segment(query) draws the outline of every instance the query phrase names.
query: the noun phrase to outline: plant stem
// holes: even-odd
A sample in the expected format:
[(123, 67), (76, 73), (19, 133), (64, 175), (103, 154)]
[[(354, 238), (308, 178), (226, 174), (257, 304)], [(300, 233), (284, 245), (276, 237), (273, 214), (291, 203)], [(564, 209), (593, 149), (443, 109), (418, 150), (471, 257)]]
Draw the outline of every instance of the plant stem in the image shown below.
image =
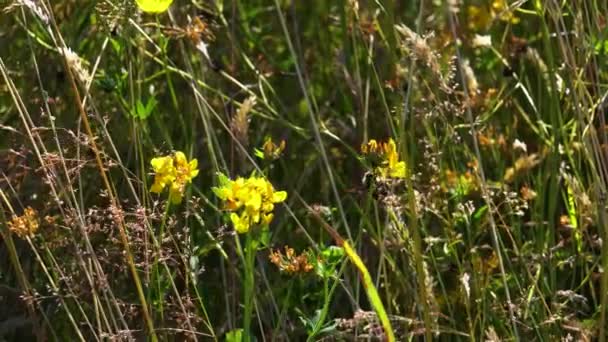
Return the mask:
[(159, 229), (157, 241), (158, 241), (158, 252), (155, 257), (154, 264), (154, 268), (153, 273), (156, 279), (155, 283), (157, 287), (157, 298), (158, 308), (161, 320), (162, 321), (164, 320), (162, 292), (162, 288), (161, 273), (159, 270), (159, 257), (162, 250), (162, 245), (163, 237), (167, 219), (171, 205), (170, 197), (168, 197), (164, 214), (162, 218), (161, 224)]
[(311, 342), (315, 336), (316, 336), (323, 325), (328, 312), (330, 300), (329, 299), (330, 295), (329, 294), (328, 280), (326, 277), (324, 280), (323, 295), (324, 293), (324, 304), (318, 319), (313, 329), (312, 333), (308, 336), (307, 342)]
[(251, 322), (253, 310), (253, 294), (254, 288), (255, 254), (257, 245), (252, 236), (253, 232), (247, 232), (246, 243), (244, 277), (244, 322), (243, 322), (245, 342), (251, 342)]

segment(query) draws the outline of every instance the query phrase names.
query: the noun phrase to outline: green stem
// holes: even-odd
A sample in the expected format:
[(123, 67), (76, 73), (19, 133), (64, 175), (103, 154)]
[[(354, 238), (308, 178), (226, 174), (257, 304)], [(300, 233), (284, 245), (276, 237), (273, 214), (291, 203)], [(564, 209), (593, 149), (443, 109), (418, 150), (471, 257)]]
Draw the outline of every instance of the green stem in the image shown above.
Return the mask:
[(244, 322), (243, 322), (245, 342), (251, 342), (251, 322), (253, 310), (253, 294), (254, 288), (255, 254), (257, 245), (252, 236), (253, 232), (247, 232), (246, 243), (244, 276)]
[[(311, 342), (321, 329), (323, 325), (327, 315), (329, 309), (330, 299), (331, 294), (329, 290), (328, 282), (328, 278), (324, 278), (324, 286), (323, 290), (324, 296), (324, 304), (319, 317), (312, 331), (307, 340), (307, 342)], [(332, 293), (335, 286), (336, 282), (332, 288)]]
[[(155, 282), (157, 289), (157, 303), (161, 321), (164, 321), (162, 287), (161, 274), (159, 264), (159, 253), (156, 253), (153, 272), (155, 278)], [(163, 237), (167, 219), (171, 205), (170, 198), (168, 198), (164, 214), (161, 223), (159, 230), (157, 239), (158, 243), (158, 251), (160, 252), (162, 249), (162, 245)]]

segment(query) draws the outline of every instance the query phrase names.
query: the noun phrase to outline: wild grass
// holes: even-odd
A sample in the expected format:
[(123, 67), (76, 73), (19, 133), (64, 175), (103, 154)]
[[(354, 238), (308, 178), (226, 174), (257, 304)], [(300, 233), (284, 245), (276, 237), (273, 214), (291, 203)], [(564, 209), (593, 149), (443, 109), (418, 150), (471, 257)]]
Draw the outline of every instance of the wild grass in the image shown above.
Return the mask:
[(233, 341), (473, 340), (496, 341), (605, 341), (608, 303), (606, 188), (608, 180), (607, 90), (608, 6), (604, 1), (356, 1), (213, 1), (175, 0), (166, 13), (144, 14), (132, 0), (9, 0), (0, 5), (0, 341), (212, 340)]

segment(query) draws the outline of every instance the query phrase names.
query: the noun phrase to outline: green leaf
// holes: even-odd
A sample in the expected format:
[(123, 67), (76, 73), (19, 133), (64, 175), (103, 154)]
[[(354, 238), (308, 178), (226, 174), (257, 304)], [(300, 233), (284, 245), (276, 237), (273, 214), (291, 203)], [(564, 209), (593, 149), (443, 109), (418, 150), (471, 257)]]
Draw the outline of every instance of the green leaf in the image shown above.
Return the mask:
[(476, 210), (475, 213), (473, 215), (473, 221), (475, 222), (479, 222), (483, 217), (488, 210), (488, 209), (487, 205), (485, 205)]
[(235, 329), (226, 333), (225, 340), (227, 342), (239, 342), (243, 341), (243, 329)]
[(150, 97), (146, 103), (145, 106), (139, 99), (136, 103), (135, 110), (131, 112), (132, 116), (136, 118), (138, 118), (142, 120), (146, 120), (151, 114), (156, 107), (158, 103), (156, 99), (154, 97)]
[(264, 159), (264, 152), (257, 148), (255, 148), (254, 151), (254, 155), (259, 158), (262, 159)]
[(386, 335), (386, 340), (389, 342), (394, 342), (395, 338), (391, 323), (388, 316), (372, 278), (367, 268), (357, 253), (351, 246), (349, 242), (344, 241), (342, 246), (346, 254), (351, 262), (358, 270), (369, 301), (377, 315), (384, 330)]
[(343, 248), (336, 246), (329, 246), (321, 251), (321, 260), (317, 259), (315, 266), (315, 270), (318, 276), (325, 279), (329, 278), (334, 274), (337, 267), (342, 260), (344, 256), (344, 252)]

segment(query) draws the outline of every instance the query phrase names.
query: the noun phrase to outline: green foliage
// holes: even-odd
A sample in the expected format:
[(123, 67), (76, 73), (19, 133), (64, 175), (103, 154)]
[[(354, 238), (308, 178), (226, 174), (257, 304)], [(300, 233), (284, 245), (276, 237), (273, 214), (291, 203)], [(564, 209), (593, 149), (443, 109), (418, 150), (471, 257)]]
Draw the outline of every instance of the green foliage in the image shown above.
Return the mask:
[[(608, 296), (608, 250), (606, 246), (607, 133), (608, 35), (605, 1), (337, 1), (175, 1), (167, 10), (142, 13), (134, 0), (7, 1), (0, 15), (0, 252), (0, 297), (8, 302), (0, 311), (0, 340), (94, 340), (115, 339), (252, 341), (257, 340), (384, 340), (394, 331), (395, 340), (437, 339), (506, 340), (606, 340)], [(199, 175), (187, 182), (176, 168), (170, 177), (183, 202), (169, 205), (165, 193), (149, 193), (156, 179), (150, 160), (177, 151), (198, 160)], [(257, 189), (235, 209), (231, 179), (254, 175), (289, 194), (276, 202), (256, 196), (270, 192)], [(390, 153), (362, 153), (361, 146), (394, 140)], [(234, 225), (261, 211), (267, 220), (242, 225), (238, 235)], [(408, 173), (378, 172), (391, 164)], [(37, 219), (28, 218), (27, 207), (34, 208)]]

